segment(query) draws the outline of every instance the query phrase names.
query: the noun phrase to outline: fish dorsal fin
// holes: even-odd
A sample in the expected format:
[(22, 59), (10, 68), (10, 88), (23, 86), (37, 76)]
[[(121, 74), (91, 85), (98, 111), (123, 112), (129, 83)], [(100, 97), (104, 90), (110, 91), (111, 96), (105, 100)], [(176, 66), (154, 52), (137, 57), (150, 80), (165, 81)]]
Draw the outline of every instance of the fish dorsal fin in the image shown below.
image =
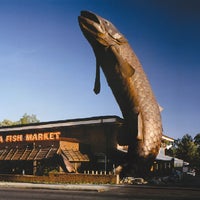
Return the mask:
[(132, 76), (135, 72), (135, 69), (130, 65), (132, 64), (129, 64), (127, 60), (122, 58), (122, 55), (121, 57), (120, 52), (118, 52), (114, 46), (112, 46), (110, 47), (112, 51), (115, 56), (119, 66), (119, 70), (120, 70), (123, 76), (127, 78)]
[(164, 108), (158, 104), (159, 110), (161, 113), (164, 109)]
[(96, 71), (95, 82), (93, 92), (94, 90), (95, 94), (98, 94), (100, 91), (100, 65), (96, 59)]

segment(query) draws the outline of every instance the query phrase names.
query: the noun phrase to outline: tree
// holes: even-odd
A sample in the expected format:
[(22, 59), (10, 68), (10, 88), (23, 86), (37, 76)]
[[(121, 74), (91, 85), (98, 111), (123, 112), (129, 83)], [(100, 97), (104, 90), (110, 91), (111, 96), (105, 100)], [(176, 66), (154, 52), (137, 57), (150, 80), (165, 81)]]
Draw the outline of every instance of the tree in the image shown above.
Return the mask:
[(196, 144), (199, 142), (200, 142), (200, 134), (194, 138), (196, 138), (196, 140), (195, 140), (188, 134), (185, 135), (181, 138), (183, 139), (177, 139), (174, 143), (173, 147), (169, 150), (167, 152), (168, 155), (179, 158), (189, 163), (191, 167), (199, 168), (200, 166), (200, 152), (199, 145)]
[(26, 112), (20, 119), (19, 121), (13, 121), (6, 119), (4, 119), (1, 123), (0, 121), (0, 126), (9, 126), (18, 125), (27, 124), (34, 123), (38, 123), (39, 121), (36, 116), (37, 115), (31, 114), (33, 115), (28, 115)]
[(37, 115), (31, 114), (33, 115), (28, 115), (26, 112), (22, 117), (21, 119), (20, 117), (19, 124), (27, 124), (34, 123), (38, 123), (39, 121), (36, 116)]
[(188, 134), (184, 135), (182, 139), (177, 141), (177, 145), (176, 154), (177, 157), (182, 159), (187, 162), (189, 162), (192, 166), (194, 165), (197, 158), (198, 157), (197, 146), (194, 142), (192, 137)]
[(196, 143), (200, 148), (200, 133), (198, 133), (194, 138), (195, 145)]
[(12, 126), (17, 124), (17, 122), (14, 122), (10, 120), (6, 119), (4, 119), (1, 123), (0, 121), (0, 126)]
[(194, 137), (194, 141), (197, 146), (198, 156), (198, 158), (196, 162), (197, 162), (197, 167), (200, 171), (200, 133), (199, 133)]

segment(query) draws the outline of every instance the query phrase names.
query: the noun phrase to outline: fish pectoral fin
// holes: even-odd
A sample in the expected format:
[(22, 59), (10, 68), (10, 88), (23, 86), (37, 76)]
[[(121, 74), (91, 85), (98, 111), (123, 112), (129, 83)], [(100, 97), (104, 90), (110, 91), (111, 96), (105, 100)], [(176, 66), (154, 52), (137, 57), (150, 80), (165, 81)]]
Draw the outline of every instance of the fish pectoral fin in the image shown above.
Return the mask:
[(138, 119), (138, 132), (137, 139), (139, 140), (143, 140), (144, 139), (143, 136), (143, 128), (142, 117), (140, 113), (139, 112)]
[(134, 74), (135, 70), (126, 60), (120, 60), (119, 64), (121, 73), (122, 73), (124, 77), (130, 77)]
[(96, 61), (96, 74), (94, 87), (93, 92), (94, 90), (95, 94), (98, 94), (100, 91), (100, 63), (99, 65), (98, 61)]
[(120, 70), (123, 76), (127, 78), (132, 76), (135, 72), (135, 70), (131, 64), (130, 65), (126, 59), (123, 59), (122, 55), (120, 53), (114, 46), (110, 46), (110, 47), (112, 51), (115, 56), (118, 63), (119, 70)]

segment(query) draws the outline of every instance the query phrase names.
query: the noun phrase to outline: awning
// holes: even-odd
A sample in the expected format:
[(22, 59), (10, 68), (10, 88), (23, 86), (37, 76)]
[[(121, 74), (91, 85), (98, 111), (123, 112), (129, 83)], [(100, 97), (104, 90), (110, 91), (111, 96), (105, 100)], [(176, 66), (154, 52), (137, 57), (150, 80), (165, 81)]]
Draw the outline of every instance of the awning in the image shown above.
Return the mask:
[(173, 159), (174, 158), (166, 155), (158, 154), (156, 158), (156, 160), (165, 161), (172, 161)]
[(65, 154), (64, 156), (62, 152), (61, 157), (63, 161), (64, 165), (61, 164), (61, 166), (63, 169), (63, 170), (67, 172), (67, 171), (71, 173), (72, 172), (76, 172), (76, 169), (74, 167), (69, 161), (66, 157)]
[(86, 154), (82, 154), (79, 150), (73, 150), (71, 149), (67, 150), (62, 150), (64, 149), (61, 150), (63, 155), (67, 158), (69, 162), (88, 162), (90, 161), (88, 156)]
[(54, 156), (57, 153), (58, 149), (59, 148), (47, 147), (44, 148), (40, 147), (42, 148), (25, 149), (27, 148), (22, 149), (24, 148), (18, 149), (19, 148), (1, 149), (0, 152), (0, 161), (5, 160), (40, 160), (50, 158)]
[(174, 158), (174, 167), (183, 167), (184, 163), (184, 161), (182, 159)]
[[(67, 149), (60, 149), (60, 154), (59, 152), (58, 156), (63, 159), (61, 160), (60, 161), (60, 165), (64, 171), (69, 172), (75, 172), (77, 171), (76, 166), (77, 161), (78, 163), (82, 162), (86, 162), (90, 161), (87, 155), (86, 154), (82, 154), (79, 150)], [(74, 162), (75, 164), (75, 165), (73, 164)]]
[(167, 155), (165, 155), (165, 148), (161, 147), (157, 156), (156, 159), (157, 160), (162, 161), (166, 161), (164, 162), (168, 161), (172, 161), (173, 159), (174, 158)]

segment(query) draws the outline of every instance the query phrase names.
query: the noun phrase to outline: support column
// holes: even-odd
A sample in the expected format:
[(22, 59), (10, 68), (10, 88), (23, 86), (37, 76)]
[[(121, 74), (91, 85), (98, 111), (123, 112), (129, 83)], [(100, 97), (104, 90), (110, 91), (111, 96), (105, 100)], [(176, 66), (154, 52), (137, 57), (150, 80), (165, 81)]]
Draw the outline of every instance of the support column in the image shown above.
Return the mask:
[(37, 169), (37, 161), (35, 159), (33, 162), (33, 175), (36, 175)]

